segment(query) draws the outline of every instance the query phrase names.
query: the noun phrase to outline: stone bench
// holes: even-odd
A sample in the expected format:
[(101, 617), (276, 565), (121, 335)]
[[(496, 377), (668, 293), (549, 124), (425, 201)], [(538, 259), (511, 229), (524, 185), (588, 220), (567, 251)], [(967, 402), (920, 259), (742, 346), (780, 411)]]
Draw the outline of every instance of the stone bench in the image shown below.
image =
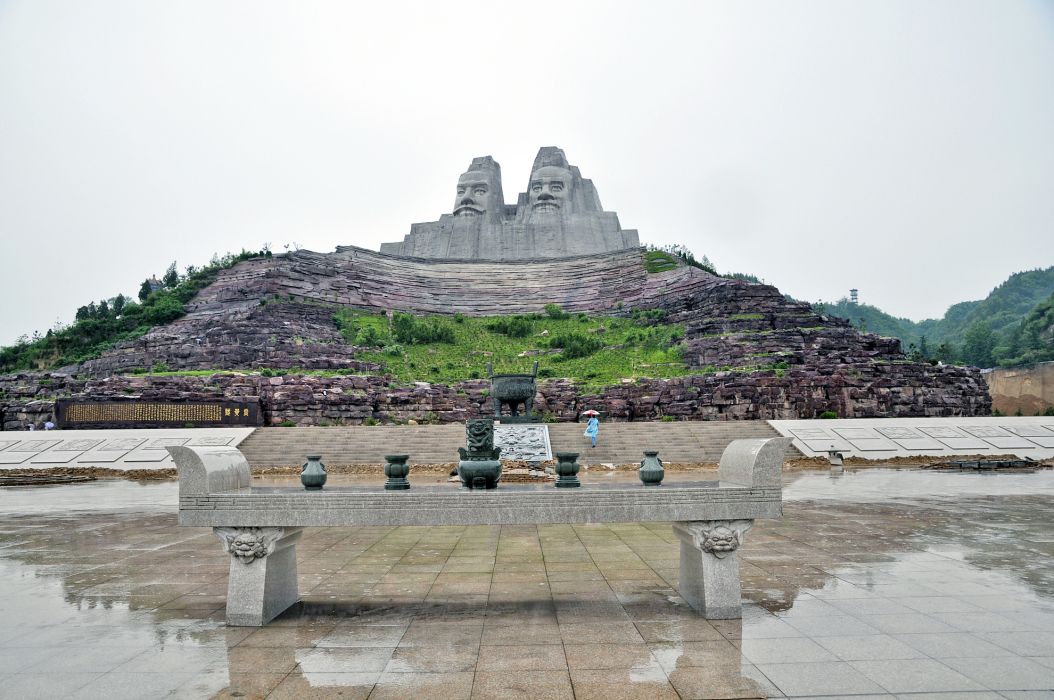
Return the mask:
[(407, 491), (385, 491), (382, 485), (335, 487), (309, 492), (299, 487), (252, 486), (249, 464), (235, 447), (169, 447), (179, 472), (179, 525), (213, 527), (231, 558), (227, 602), (228, 625), (262, 626), (299, 601), (295, 547), (304, 527), (514, 525), (671, 521), (680, 543), (679, 595), (708, 619), (741, 618), (740, 583), (737, 550), (755, 518), (777, 518), (782, 516), (781, 468), (789, 438), (734, 440), (721, 457), (718, 481), (675, 482), (652, 488), (638, 483), (584, 484), (578, 489), (557, 489), (551, 485), (511, 484), (487, 491), (460, 489), (445, 485), (415, 486)]

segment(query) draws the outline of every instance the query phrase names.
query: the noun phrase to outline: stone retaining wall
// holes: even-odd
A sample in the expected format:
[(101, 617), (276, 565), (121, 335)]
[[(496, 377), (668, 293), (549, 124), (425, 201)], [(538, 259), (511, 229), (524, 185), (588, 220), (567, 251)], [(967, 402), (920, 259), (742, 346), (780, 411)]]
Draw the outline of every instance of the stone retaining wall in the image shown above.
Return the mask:
[[(989, 415), (992, 407), (979, 372), (968, 368), (938, 367), (908, 363), (865, 363), (826, 369), (789, 369), (785, 371), (723, 372), (665, 380), (640, 380), (589, 392), (569, 380), (540, 381), (535, 409), (557, 421), (574, 421), (583, 409), (601, 410), (608, 420), (741, 420), (810, 418), (830, 409), (842, 417)], [(421, 422), (459, 422), (491, 412), (487, 380), (468, 381), (453, 386), (421, 384), (408, 387), (390, 386), (387, 378), (376, 376), (345, 376), (327, 377), (296, 375), (273, 377), (220, 373), (210, 376), (118, 376), (102, 379), (73, 378), (62, 374), (25, 373), (0, 377), (0, 415), (5, 430), (24, 429), (27, 422), (43, 423), (51, 414), (56, 396), (73, 396), (86, 399), (140, 399), (146, 401), (232, 399), (238, 397), (259, 398), (265, 425), (289, 423), (312, 426), (415, 420)]]

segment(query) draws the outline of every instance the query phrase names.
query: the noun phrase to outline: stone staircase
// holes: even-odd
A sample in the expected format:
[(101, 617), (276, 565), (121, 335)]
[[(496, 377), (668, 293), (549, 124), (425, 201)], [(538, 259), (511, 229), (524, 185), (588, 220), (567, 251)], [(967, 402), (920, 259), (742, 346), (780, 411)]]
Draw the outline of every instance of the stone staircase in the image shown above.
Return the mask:
[[(440, 463), (457, 461), (457, 448), (466, 445), (463, 424), (411, 426), (366, 426), (283, 428), (260, 428), (238, 446), (254, 468), (284, 467), (301, 465), (308, 454), (321, 454), (326, 465), (381, 463), (385, 454), (409, 453), (411, 463)], [(597, 448), (590, 448), (588, 438), (583, 437), (584, 423), (554, 423), (548, 425), (553, 451), (576, 451), (581, 454), (580, 461), (587, 464), (608, 463), (622, 464), (641, 461), (643, 449), (658, 449), (662, 460), (669, 462), (716, 462), (731, 439), (778, 437), (778, 433), (763, 421), (708, 421), (704, 422), (632, 422), (602, 423)], [(788, 457), (801, 456), (792, 446), (788, 451)]]

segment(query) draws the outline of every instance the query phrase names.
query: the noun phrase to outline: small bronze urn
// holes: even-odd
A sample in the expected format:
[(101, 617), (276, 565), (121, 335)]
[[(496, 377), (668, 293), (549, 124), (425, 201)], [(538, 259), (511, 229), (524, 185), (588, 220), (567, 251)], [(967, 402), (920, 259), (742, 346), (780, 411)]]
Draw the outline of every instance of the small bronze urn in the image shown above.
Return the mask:
[(321, 490), (326, 481), (328, 476), (320, 455), (309, 455), (306, 462), (303, 466), (301, 477), (301, 481), (306, 490)]

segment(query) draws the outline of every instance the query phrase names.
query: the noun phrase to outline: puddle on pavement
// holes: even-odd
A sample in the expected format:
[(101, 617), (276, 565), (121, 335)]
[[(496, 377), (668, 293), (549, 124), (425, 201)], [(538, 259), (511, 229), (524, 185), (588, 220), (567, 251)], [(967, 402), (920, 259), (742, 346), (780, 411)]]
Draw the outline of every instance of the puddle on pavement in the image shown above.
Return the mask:
[[(844, 694), (864, 688), (876, 693), (998, 688), (1049, 689), (1054, 643), (1054, 471), (1017, 474), (868, 469), (833, 477), (825, 472), (791, 473), (785, 489), (785, 519), (757, 522), (742, 548), (743, 620), (702, 621), (675, 594), (678, 548), (668, 526), (659, 523), (518, 528), (353, 528), (308, 530), (303, 540), (300, 578), (305, 604), (265, 628), (227, 628), (223, 621), (228, 560), (209, 530), (175, 526), (176, 482), (101, 481), (68, 486), (0, 489), (0, 673), (6, 691), (47, 687), (53, 695), (206, 696), (224, 689), (259, 698), (273, 690), (294, 696), (327, 688), (465, 697), (472, 692), (587, 692), (632, 686), (645, 694), (719, 692), (734, 694)], [(911, 687), (910, 664), (925, 665), (930, 686)], [(974, 657), (1000, 660), (1002, 680), (991, 675)]]

